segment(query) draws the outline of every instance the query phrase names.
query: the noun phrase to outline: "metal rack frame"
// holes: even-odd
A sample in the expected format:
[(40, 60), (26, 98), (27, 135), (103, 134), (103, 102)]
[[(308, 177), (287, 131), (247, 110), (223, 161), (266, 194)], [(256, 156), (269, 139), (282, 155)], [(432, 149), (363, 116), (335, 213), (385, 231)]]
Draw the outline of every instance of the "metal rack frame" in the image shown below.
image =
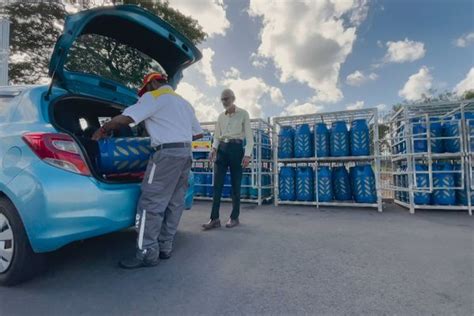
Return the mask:
[[(318, 113), (304, 115), (280, 117), (274, 117), (272, 121), (274, 126), (273, 133), (273, 144), (275, 144), (273, 149), (274, 169), (274, 202), (275, 206), (282, 205), (309, 205), (318, 207), (323, 206), (354, 207), (375, 208), (382, 213), (382, 199), (380, 181), (380, 152), (379, 133), (378, 126), (379, 122), (378, 117), (378, 112), (376, 108), (368, 108), (370, 109), (353, 110), (332, 112)], [(296, 165), (301, 164), (313, 165), (315, 168), (315, 183), (318, 183), (318, 169), (319, 165), (347, 163), (355, 164), (363, 161), (370, 162), (373, 166), (374, 170), (377, 199), (377, 203), (357, 203), (354, 201), (342, 201), (318, 202), (318, 190), (316, 190), (316, 201), (307, 202), (299, 201), (279, 201), (279, 166), (287, 164), (292, 164)], [(278, 156), (278, 135), (279, 129), (283, 126), (302, 124), (304, 123), (312, 125), (322, 122), (330, 125), (334, 121), (345, 120), (348, 124), (355, 119), (366, 119), (369, 126), (372, 141), (370, 153), (373, 153), (369, 156), (327, 157), (317, 157), (316, 147), (314, 150), (314, 157), (308, 158), (300, 158), (280, 159)]]
[[(470, 170), (471, 163), (474, 155), (470, 153), (471, 146), (467, 146), (470, 140), (465, 115), (466, 110), (470, 107), (474, 110), (473, 100), (465, 101), (439, 102), (427, 104), (410, 104), (402, 105), (400, 109), (393, 114), (389, 122), (389, 134), (386, 138), (390, 144), (390, 150), (382, 154), (382, 161), (386, 160), (390, 165), (390, 171), (382, 172), (391, 176), (393, 183), (381, 189), (394, 191), (394, 203), (409, 209), (410, 214), (414, 214), (416, 210), (430, 209), (447, 210), (466, 210), (472, 215), (471, 195), (474, 190), (472, 176), (468, 176), (467, 170)], [(444, 190), (442, 189), (467, 190), (468, 201), (466, 205), (415, 205), (415, 193), (431, 193), (435, 190)], [(460, 169), (449, 172), (461, 174), (461, 186), (450, 187), (434, 186), (433, 173), (443, 173), (443, 171), (433, 171), (432, 165), (434, 161), (441, 161), (444, 160), (454, 161), (460, 165)], [(447, 121), (458, 124), (458, 128), (460, 132), (458, 136), (446, 136), (436, 137), (431, 134), (431, 126), (435, 121), (431, 121), (433, 117), (438, 117), (438, 123), (442, 124)], [(433, 153), (431, 147), (433, 141), (442, 141), (448, 139), (457, 139), (460, 144), (460, 151), (453, 153)], [(428, 186), (419, 188), (417, 184), (417, 177), (420, 173), (428, 175)], [(415, 152), (415, 144), (418, 141), (426, 142), (426, 152)], [(423, 124), (426, 131), (414, 134), (412, 127), (417, 124)], [(427, 171), (417, 171), (415, 167), (418, 162), (427, 165)], [(404, 176), (408, 182), (404, 184), (393, 179), (399, 176)], [(400, 197), (400, 192), (406, 192), (408, 201), (403, 201)], [(460, 115), (460, 119), (451, 118), (456, 114)], [(400, 153), (400, 146), (404, 146), (405, 150)]]
[[(273, 173), (273, 159), (264, 159), (262, 156), (262, 149), (266, 148), (271, 151), (273, 146), (272, 145), (273, 126), (268, 122), (261, 119), (251, 119), (251, 126), (255, 139), (253, 152), (257, 154), (252, 156), (249, 168), (252, 172), (248, 173), (244, 172), (244, 174), (250, 174), (251, 178), (251, 183), (248, 187), (257, 189), (257, 199), (248, 198), (240, 199), (241, 202), (246, 203), (255, 203), (258, 205), (269, 202), (273, 199), (273, 188), (274, 182)], [(202, 128), (211, 132), (214, 131), (216, 122), (202, 122), (200, 124)], [(256, 131), (263, 131), (269, 134), (270, 144), (263, 144), (261, 135), (262, 134)], [(207, 168), (212, 169), (212, 175), (213, 173), (213, 164), (207, 161), (193, 160), (193, 169), (197, 163), (202, 163), (207, 164)], [(270, 181), (270, 185), (262, 185), (262, 175), (269, 175)], [(195, 196), (196, 200), (212, 201), (213, 197)], [(268, 197), (263, 195), (263, 190), (267, 190), (271, 193)], [(230, 202), (232, 198), (221, 198), (221, 201)], [(205, 186), (213, 186), (213, 179), (211, 184), (203, 185)], [(207, 175), (210, 172), (199, 172)], [(268, 171), (263, 170), (268, 168)]]

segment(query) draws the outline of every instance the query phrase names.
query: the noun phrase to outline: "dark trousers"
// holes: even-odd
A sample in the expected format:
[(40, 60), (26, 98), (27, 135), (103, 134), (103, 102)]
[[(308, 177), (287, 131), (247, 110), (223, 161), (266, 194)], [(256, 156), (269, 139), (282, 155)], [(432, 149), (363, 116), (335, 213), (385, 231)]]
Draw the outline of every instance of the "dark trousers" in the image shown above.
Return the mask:
[(244, 154), (244, 150), (242, 144), (232, 143), (221, 143), (218, 148), (217, 153), (217, 157), (214, 166), (214, 186), (213, 203), (211, 215), (211, 219), (218, 219), (222, 192), (224, 184), (224, 178), (229, 167), (230, 169), (232, 192), (232, 208), (231, 219), (238, 219), (240, 212), (240, 197), (242, 173), (242, 161)]

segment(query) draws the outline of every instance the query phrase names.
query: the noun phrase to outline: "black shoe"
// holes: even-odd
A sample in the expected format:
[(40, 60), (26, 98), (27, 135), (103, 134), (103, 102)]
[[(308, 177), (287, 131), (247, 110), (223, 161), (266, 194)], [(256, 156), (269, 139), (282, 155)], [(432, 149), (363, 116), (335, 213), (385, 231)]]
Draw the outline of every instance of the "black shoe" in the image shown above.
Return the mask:
[(152, 267), (158, 265), (159, 261), (158, 257), (154, 260), (145, 259), (141, 260), (137, 258), (134, 256), (135, 257), (123, 259), (119, 262), (119, 266), (124, 269), (136, 269), (146, 267)]
[(160, 252), (159, 255), (159, 259), (166, 260), (171, 258), (171, 251), (169, 252)]

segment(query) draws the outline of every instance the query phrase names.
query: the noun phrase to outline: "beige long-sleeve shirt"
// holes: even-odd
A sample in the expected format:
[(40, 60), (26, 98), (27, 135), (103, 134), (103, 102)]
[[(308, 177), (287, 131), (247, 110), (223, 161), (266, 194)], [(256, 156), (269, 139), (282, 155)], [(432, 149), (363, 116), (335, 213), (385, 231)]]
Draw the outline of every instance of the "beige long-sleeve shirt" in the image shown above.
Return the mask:
[(221, 141), (226, 138), (229, 139), (246, 139), (245, 156), (251, 156), (252, 154), (254, 143), (252, 129), (251, 129), (249, 113), (245, 110), (237, 107), (234, 113), (230, 113), (224, 112), (219, 115), (215, 128), (213, 146), (213, 148), (217, 149)]

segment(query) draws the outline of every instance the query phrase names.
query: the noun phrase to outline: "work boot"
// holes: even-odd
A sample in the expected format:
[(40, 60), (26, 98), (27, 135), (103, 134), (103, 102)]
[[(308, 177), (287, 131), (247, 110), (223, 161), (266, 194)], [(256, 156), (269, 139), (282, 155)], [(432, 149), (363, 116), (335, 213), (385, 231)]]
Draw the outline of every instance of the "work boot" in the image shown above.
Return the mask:
[(153, 267), (159, 264), (159, 258), (158, 258), (151, 260), (144, 258), (145, 259), (140, 259), (135, 256), (133, 257), (124, 259), (120, 261), (119, 262), (119, 266), (124, 269), (136, 269), (146, 267)]
[(207, 223), (202, 225), (203, 229), (204, 230), (208, 230), (221, 227), (221, 223), (219, 219), (213, 219), (215, 220), (211, 220)]
[(171, 258), (171, 251), (167, 252), (163, 252), (165, 251), (161, 252), (160, 250), (159, 255), (159, 259), (166, 260)]
[(228, 228), (232, 228), (240, 224), (238, 219), (229, 219), (227, 223), (226, 222), (226, 227)]
[(141, 250), (137, 250), (135, 256), (128, 258), (124, 259), (119, 262), (119, 266), (124, 269), (136, 269), (146, 267), (152, 267), (158, 265), (159, 261), (159, 256), (157, 252), (150, 249), (145, 249)]

